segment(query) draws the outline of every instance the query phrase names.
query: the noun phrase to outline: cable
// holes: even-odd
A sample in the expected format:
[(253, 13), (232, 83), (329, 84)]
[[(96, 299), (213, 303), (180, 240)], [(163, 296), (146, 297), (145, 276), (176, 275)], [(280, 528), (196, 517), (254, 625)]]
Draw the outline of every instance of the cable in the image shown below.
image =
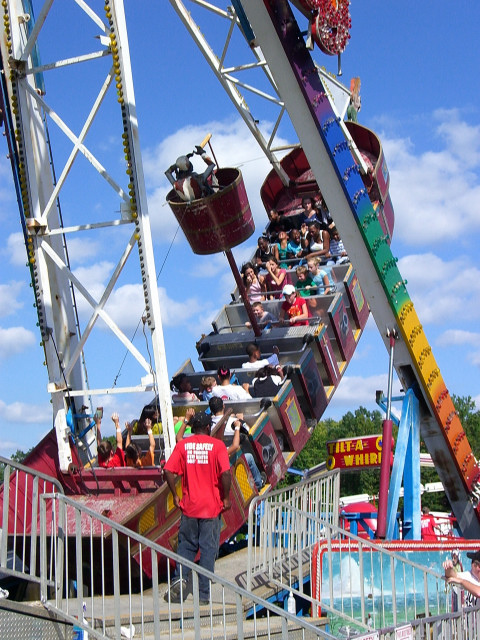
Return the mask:
[[(177, 236), (180, 229), (180, 223), (175, 232), (158, 273), (156, 276), (156, 282), (158, 283), (159, 279), (173, 246)], [(129, 350), (127, 348), (126, 351), (117, 373), (112, 384), (112, 388), (116, 386), (118, 379), (121, 375), (121, 371), (129, 354)], [(130, 342), (133, 342), (134, 339), (142, 322), (145, 308), (138, 322), (132, 337), (131, 336)], [(182, 214), (185, 215), (186, 211)], [(151, 366), (151, 359), (150, 364)]]

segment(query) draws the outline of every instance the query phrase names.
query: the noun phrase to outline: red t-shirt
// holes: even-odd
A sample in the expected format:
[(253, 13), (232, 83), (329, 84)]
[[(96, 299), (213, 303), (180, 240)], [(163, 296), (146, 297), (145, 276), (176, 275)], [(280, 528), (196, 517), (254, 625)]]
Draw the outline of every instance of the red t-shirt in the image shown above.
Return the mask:
[(109, 468), (120, 467), (124, 467), (126, 464), (123, 450), (117, 447), (115, 452), (113, 456), (109, 460), (105, 462), (100, 458), (98, 458), (98, 463), (100, 467)]
[[(286, 318), (293, 318), (302, 314), (302, 308), (305, 303), (307, 306), (308, 317), (310, 317), (310, 314), (306, 300), (303, 297), (297, 296), (292, 304), (285, 300), (282, 304), (282, 308), (285, 312)], [(300, 325), (309, 325), (308, 320), (302, 320), (300, 321), (294, 323)]]
[(176, 445), (164, 468), (172, 473), (182, 476), (182, 497), (180, 504), (182, 511), (186, 516), (194, 518), (214, 518), (221, 514), (223, 506), (220, 475), (230, 469), (230, 465), (226, 445), (221, 440), (202, 434), (196, 434), (180, 441)]
[(435, 519), (431, 514), (426, 514), (421, 516), (421, 536), (422, 540), (437, 540), (438, 538), (436, 532), (434, 528), (435, 524), (436, 524)]

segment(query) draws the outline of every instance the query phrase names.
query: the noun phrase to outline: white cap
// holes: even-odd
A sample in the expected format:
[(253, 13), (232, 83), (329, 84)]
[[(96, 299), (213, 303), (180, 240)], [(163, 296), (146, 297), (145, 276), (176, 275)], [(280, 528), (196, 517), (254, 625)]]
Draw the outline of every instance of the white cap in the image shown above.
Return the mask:
[(290, 284), (288, 284), (284, 286), (283, 291), (282, 290), (283, 295), (288, 296), (296, 292), (296, 290), (294, 286)]

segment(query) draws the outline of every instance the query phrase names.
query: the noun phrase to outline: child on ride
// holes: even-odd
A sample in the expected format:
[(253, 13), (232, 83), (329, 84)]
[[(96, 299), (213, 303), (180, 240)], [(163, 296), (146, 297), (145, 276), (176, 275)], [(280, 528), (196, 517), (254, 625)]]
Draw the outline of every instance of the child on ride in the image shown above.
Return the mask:
[[(287, 254), (288, 258), (293, 259), (300, 258), (304, 255), (304, 251), (302, 246), (301, 237), (301, 233), (299, 229), (292, 229), (289, 235), (289, 239), (287, 247)], [(304, 261), (300, 261), (301, 265)], [(291, 263), (292, 265), (297, 263)]]
[(174, 376), (170, 384), (171, 391), (174, 391), (172, 398), (172, 403), (189, 402), (198, 402), (200, 401), (196, 394), (192, 392), (192, 387), (190, 381), (185, 373), (181, 373)]
[(241, 270), (243, 282), (245, 287), (248, 298), (251, 303), (265, 300), (265, 276), (258, 274), (258, 269), (250, 262), (248, 262), (243, 265)]
[(276, 258), (279, 264), (280, 268), (284, 269), (288, 269), (288, 264), (286, 261), (288, 258), (288, 237), (286, 231), (279, 231), (278, 236), (278, 242), (273, 245), (273, 250)]
[(281, 269), (276, 258), (272, 257), (266, 262), (267, 275), (265, 276), (265, 280), (268, 299), (280, 299), (282, 294), (282, 287), (290, 283), (290, 278), (285, 269)]
[(328, 294), (335, 290), (335, 285), (331, 277), (331, 269), (328, 267), (324, 267), (320, 270), (320, 261), (316, 258), (310, 258), (307, 260), (307, 264), (311, 277), (318, 288), (316, 292)]
[(285, 300), (282, 304), (280, 314), (280, 322), (283, 323), (293, 325), (307, 325), (309, 324), (308, 320), (311, 316), (306, 300), (302, 297), (298, 296), (294, 286), (290, 284), (286, 284), (283, 289), (283, 293)]
[(297, 267), (296, 271), (297, 277), (297, 281), (295, 287), (300, 296), (305, 297), (316, 295), (317, 291), (317, 287), (314, 281), (310, 275), (308, 269), (302, 265)]

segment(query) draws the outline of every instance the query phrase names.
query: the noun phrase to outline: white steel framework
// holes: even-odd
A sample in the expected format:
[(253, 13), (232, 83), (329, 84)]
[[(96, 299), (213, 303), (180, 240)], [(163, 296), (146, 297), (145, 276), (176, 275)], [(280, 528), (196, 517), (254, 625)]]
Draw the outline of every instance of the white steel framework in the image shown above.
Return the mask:
[[(91, 408), (91, 396), (107, 393), (150, 392), (158, 395), (167, 457), (174, 445), (173, 423), (155, 267), (143, 172), (123, 0), (90, 1), (78, 0), (48, 0), (38, 3), (10, 0), (3, 4), (5, 36), (2, 40), (1, 51), (5, 71), (4, 96), (7, 117), (7, 132), (11, 139), (11, 160), (17, 183), (17, 190), (48, 373), (48, 389), (51, 394), (61, 470), (67, 472), (72, 459), (69, 441), (73, 430), (85, 462), (97, 453), (94, 431), (86, 431), (81, 421), (67, 424), (67, 413), (83, 414), (82, 406)], [(88, 390), (84, 356), (86, 344), (99, 319), (132, 355), (143, 374), (132, 384), (117, 388), (104, 383)], [(67, 249), (71, 236), (78, 237), (88, 232), (88, 240), (101, 230), (109, 229), (112, 246), (119, 246), (117, 260), (102, 292), (75, 274)], [(149, 330), (144, 355), (125, 333), (106, 308), (134, 254), (140, 262), (135, 268), (143, 290), (145, 305), (142, 321)], [(88, 43), (96, 42), (95, 51), (73, 51), (65, 58), (56, 53), (56, 43), (50, 48), (57, 59), (42, 66), (36, 44), (53, 20), (52, 13), (68, 9), (71, 22), (77, 21), (92, 31)], [(89, 171), (88, 178), (102, 184), (91, 189), (103, 194), (107, 185), (108, 196), (101, 217), (92, 206), (90, 188), (75, 189), (73, 211), (61, 210), (59, 201), (74, 171)], [(117, 150), (110, 153), (107, 160), (100, 159), (98, 133), (106, 117), (102, 110), (106, 103), (118, 113)], [(70, 120), (70, 110), (62, 117), (62, 105), (54, 103), (57, 95), (71, 97), (72, 111), (86, 113), (82, 124)], [(51, 156), (60, 137), (65, 160), (59, 163), (56, 176)], [(78, 320), (78, 298), (91, 310), (85, 327)], [(118, 156), (124, 156), (123, 171), (118, 175)], [(55, 85), (57, 93), (47, 93), (50, 81)], [(87, 106), (81, 110), (76, 106), (83, 99)]]

